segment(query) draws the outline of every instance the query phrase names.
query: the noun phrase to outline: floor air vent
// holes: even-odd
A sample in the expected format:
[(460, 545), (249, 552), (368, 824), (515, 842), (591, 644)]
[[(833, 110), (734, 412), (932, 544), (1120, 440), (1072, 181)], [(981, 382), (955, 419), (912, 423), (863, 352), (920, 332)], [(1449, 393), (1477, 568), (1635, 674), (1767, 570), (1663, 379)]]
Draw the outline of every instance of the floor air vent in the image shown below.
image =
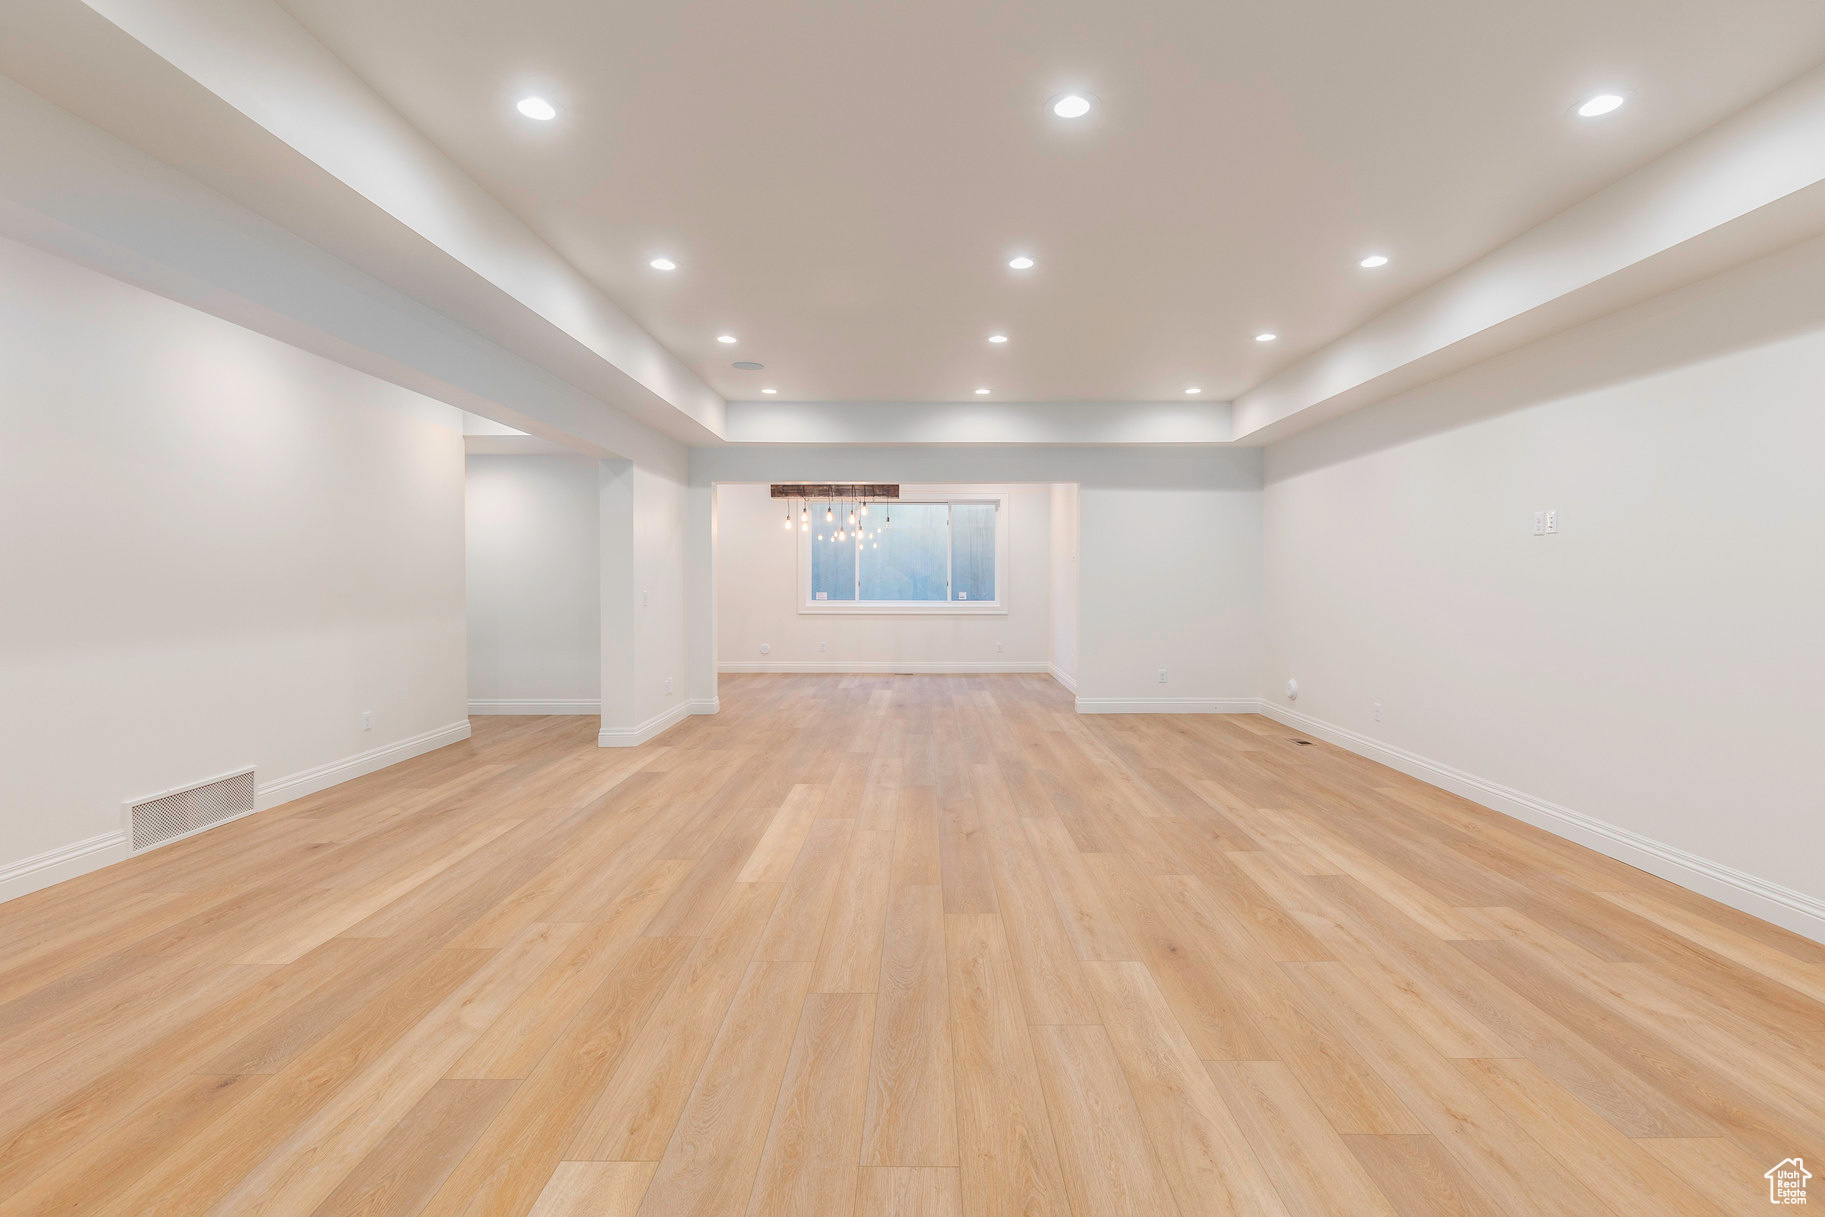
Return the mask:
[(255, 800), (254, 770), (250, 769), (171, 791), (127, 805), (127, 811), (133, 847), (136, 851), (156, 845), (252, 811)]
[(1293, 738), (1289, 737), (1292, 744), (1299, 746), (1313, 746), (1313, 741), (1300, 738)]

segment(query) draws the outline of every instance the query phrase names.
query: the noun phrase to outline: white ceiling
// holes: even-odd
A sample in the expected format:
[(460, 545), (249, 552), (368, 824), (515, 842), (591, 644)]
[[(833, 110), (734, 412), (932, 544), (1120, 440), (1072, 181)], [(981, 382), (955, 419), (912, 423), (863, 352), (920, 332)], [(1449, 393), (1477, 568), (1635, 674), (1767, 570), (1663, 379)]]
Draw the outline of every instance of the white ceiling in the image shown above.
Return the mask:
[[(769, 384), (786, 400), (967, 401), (979, 385), (1015, 401), (1180, 400), (1188, 384), (1225, 399), (1754, 100), (1825, 57), (1825, 5), (1809, 0), (1537, 0), (1525, 5), (1406, 0), (1370, 5), (1098, 2), (990, 6), (958, 0), (898, 6), (684, 0), (642, 6), (570, 0), (286, 0), (289, 10), (384, 97), (727, 398), (750, 399)], [(1068, 124), (1045, 113), (1045, 99), (1065, 88), (1086, 88), (1102, 100), (1092, 118)], [(1576, 100), (1603, 87), (1633, 90), (1632, 105), (1595, 123), (1568, 114)], [(520, 118), (512, 102), (534, 92), (561, 109), (550, 125)], [(1377, 273), (1355, 268), (1359, 256), (1379, 249), (1395, 260)], [(1032, 252), (1040, 266), (1022, 275), (1004, 267), (1013, 252)], [(661, 252), (682, 263), (671, 275), (646, 267)], [(766, 362), (763, 374), (732, 370), (741, 357)], [(1251, 340), (1263, 328), (1283, 335), (1271, 348)], [(1014, 339), (998, 349), (983, 340), (1000, 329)]]

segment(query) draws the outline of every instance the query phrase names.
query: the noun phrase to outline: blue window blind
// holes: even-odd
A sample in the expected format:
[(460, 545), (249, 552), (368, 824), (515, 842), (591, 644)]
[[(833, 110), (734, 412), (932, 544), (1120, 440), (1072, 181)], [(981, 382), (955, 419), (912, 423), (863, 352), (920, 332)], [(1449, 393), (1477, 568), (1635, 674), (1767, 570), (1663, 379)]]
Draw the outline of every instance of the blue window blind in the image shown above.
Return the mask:
[[(811, 552), (811, 599), (815, 602), (899, 604), (997, 602), (997, 503), (902, 502), (873, 505), (868, 515), (859, 517), (860, 531), (848, 530), (842, 542), (833, 540), (833, 530), (844, 525), (842, 518), (825, 526), (808, 540)], [(848, 513), (839, 507), (839, 518)]]
[(952, 599), (956, 601), (994, 601), (996, 593), (996, 505), (991, 503), (958, 503), (952, 505), (950, 515), (951, 575)]
[(875, 537), (859, 541), (860, 597), (861, 601), (942, 602), (947, 599), (948, 504), (939, 503), (899, 503), (890, 509), (874, 508), (868, 518), (884, 523), (891, 516), (891, 526), (881, 529)]
[[(854, 545), (848, 542), (838, 543), (831, 541), (832, 531), (824, 531), (822, 541), (812, 539), (811, 548), (812, 600), (817, 601), (854, 601), (856, 597), (855, 575), (856, 557)], [(835, 525), (826, 525), (826, 530), (834, 530)]]

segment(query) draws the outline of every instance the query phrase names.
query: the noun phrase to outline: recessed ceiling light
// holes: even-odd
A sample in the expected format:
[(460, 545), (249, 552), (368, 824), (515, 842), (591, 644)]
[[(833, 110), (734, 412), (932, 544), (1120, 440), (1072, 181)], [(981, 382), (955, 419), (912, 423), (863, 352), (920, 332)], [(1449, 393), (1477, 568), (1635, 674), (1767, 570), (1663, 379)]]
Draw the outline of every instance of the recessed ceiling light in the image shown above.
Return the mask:
[(762, 370), (765, 365), (759, 362), (748, 360), (739, 360), (733, 362), (731, 366), (739, 370), (748, 371), (753, 371)]
[(762, 394), (772, 395), (777, 394), (778, 390), (776, 388), (766, 387), (761, 389)]
[(1617, 93), (1606, 92), (1592, 96), (1577, 107), (1576, 112), (1580, 117), (1593, 118), (1608, 114), (1622, 107), (1626, 101), (1626, 97)]
[(733, 344), (738, 340), (735, 336), (727, 334), (718, 335), (716, 340), (720, 343), (727, 344)]
[(1255, 335), (1255, 341), (1259, 343), (1269, 343), (1277, 340), (1277, 334), (1270, 332), (1265, 332)]
[(548, 121), (556, 117), (557, 111), (550, 103), (542, 98), (534, 96), (528, 96), (517, 103), (517, 109), (523, 115), (529, 118), (542, 121)]
[(1053, 97), (1048, 104), (1051, 112), (1060, 118), (1073, 119), (1083, 117), (1092, 109), (1093, 101), (1091, 97), (1083, 93), (1069, 92)]
[(651, 260), (648, 264), (654, 269), (665, 271), (671, 271), (677, 269), (677, 264), (671, 259), (664, 257), (658, 257)]
[(989, 394), (991, 390), (987, 387), (974, 389), (974, 393), (977, 395), (985, 395)]
[(1007, 335), (998, 333), (989, 336), (987, 341), (993, 344), (1005, 344), (1009, 340)]
[(1196, 395), (1201, 393), (1201, 387), (1189, 387), (1184, 390), (1185, 395)]
[(1035, 265), (1034, 259), (1028, 256), (1022, 255), (1014, 258), (1008, 262), (1008, 266), (1012, 269), (1021, 270), (1030, 269)]
[(1389, 261), (1388, 257), (1378, 254), (1364, 257), (1358, 264), (1363, 268), (1373, 269), (1387, 265)]

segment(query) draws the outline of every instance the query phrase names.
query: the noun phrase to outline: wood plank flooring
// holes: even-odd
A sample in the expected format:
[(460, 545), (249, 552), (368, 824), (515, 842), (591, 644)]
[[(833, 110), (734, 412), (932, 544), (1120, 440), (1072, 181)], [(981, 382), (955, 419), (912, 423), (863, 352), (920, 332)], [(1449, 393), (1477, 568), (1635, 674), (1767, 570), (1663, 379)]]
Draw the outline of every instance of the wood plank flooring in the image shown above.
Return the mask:
[(1383, 768), (1257, 717), (1081, 717), (1045, 677), (725, 677), (720, 716), (692, 719), (639, 750), (598, 750), (593, 718), (477, 718), (474, 739), (0, 907), (0, 1215), (535, 1217), (948, 1217), (1160, 1215), (1583, 1217), (1763, 1212), (1768, 1167), (1801, 1156), (1825, 1179), (1825, 948)]

